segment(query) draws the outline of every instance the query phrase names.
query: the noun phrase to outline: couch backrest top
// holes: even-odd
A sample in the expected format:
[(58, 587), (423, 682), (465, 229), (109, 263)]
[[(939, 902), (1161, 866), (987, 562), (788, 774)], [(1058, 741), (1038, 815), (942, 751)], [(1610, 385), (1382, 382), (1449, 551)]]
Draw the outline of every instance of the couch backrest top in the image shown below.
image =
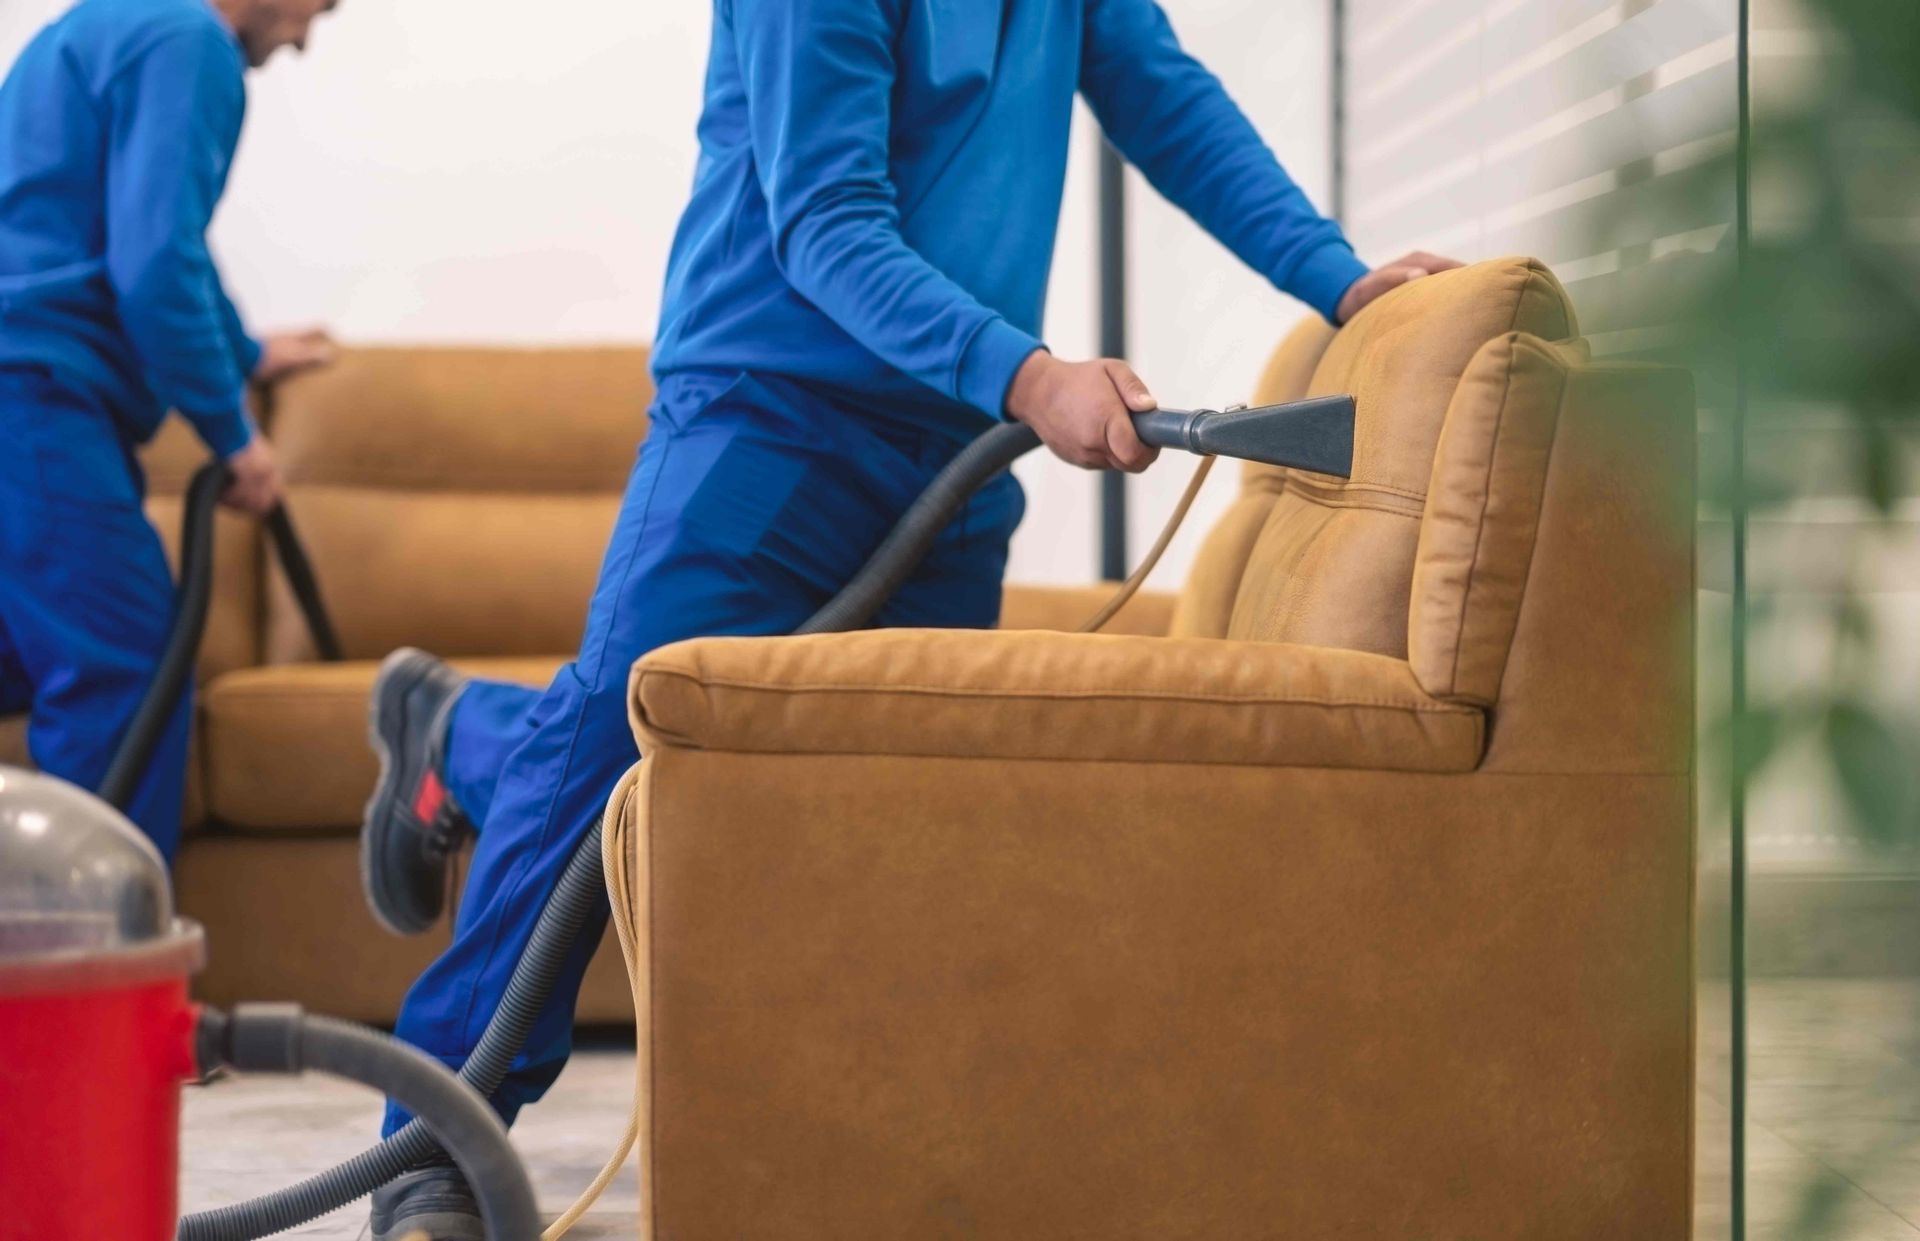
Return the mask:
[(1352, 392), (1357, 402), (1355, 457), (1351, 480), (1327, 480), (1339, 486), (1424, 496), (1446, 412), (1462, 375), (1485, 342), (1517, 330), (1551, 341), (1571, 339), (1578, 331), (1570, 297), (1552, 273), (1536, 259), (1514, 257), (1489, 260), (1411, 282), (1371, 303), (1331, 340), (1310, 382), (1309, 394)]
[(348, 349), (334, 366), (289, 382), (276, 395), (272, 419), (273, 440), (291, 483), (410, 491), (600, 493), (621, 487), (643, 434), (652, 392), (647, 347), (633, 346), (551, 348), (385, 347)]

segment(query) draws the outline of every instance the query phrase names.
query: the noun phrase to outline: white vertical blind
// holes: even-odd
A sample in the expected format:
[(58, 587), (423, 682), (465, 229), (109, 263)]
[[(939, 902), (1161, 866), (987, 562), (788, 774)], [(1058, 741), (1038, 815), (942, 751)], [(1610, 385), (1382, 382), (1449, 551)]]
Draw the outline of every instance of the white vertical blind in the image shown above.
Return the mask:
[[(1422, 248), (1476, 258), (1524, 252), (1549, 262), (1567, 285), (1598, 354), (1634, 353), (1659, 340), (1677, 290), (1732, 261), (1733, 186), (1721, 157), (1734, 145), (1736, 126), (1735, 2), (1715, 0), (1354, 0), (1348, 11), (1347, 197), (1351, 232), (1371, 254)], [(1724, 406), (1723, 393), (1714, 391), (1706, 403)]]

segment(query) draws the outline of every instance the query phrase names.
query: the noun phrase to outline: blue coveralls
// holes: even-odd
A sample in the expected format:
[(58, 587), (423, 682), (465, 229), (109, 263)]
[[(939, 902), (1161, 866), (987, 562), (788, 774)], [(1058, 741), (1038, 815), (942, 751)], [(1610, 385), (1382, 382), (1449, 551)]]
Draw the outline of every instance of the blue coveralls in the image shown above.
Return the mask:
[[(660, 391), (592, 601), (580, 655), (543, 693), (483, 682), (468, 687), (450, 718), (447, 787), (478, 825), (478, 842), (452, 945), (408, 993), (399, 1034), (455, 1065), (468, 1054), (495, 1008), (545, 899), (635, 751), (624, 707), (629, 666), (651, 648), (689, 636), (788, 632), (842, 586), (945, 460), (1002, 414), (1007, 387), (1038, 341), (1076, 90), (1085, 95), (1109, 136), (1159, 187), (1251, 265), (1326, 315), (1364, 270), (1336, 226), (1316, 213), (1215, 79), (1182, 51), (1153, 0), (717, 0), (697, 173), (671, 256), (655, 363)], [(979, 494), (878, 622), (889, 625), (986, 626), (995, 623), (1008, 540), (1023, 507), (1016, 483), (1006, 477)], [(572, 1005), (593, 943), (582, 942), (496, 1104), (508, 1119), (549, 1085), (566, 1060)], [(406, 1118), (390, 1107), (388, 1133)]]
[[(247, 445), (254, 431), (244, 408), (244, 384), (261, 354), (223, 291), (205, 244), (206, 228), (225, 181), (244, 115), (245, 55), (206, 0), (85, 0), (31, 41), (0, 88), (0, 444), (0, 712), (31, 711), (28, 747), (40, 768), (89, 788), (97, 786), (155, 670), (174, 608), (174, 588), (157, 534), (142, 512), (144, 481), (133, 450), (153, 434), (169, 407), (185, 412), (212, 453), (224, 457)], [(169, 859), (178, 841), (191, 702), (183, 699), (128, 810)]]

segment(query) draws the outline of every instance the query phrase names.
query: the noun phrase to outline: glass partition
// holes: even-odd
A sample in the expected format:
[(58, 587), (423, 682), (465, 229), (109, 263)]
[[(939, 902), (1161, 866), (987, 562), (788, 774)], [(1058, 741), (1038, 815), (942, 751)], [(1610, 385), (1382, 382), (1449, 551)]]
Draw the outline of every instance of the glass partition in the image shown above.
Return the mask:
[(1920, 6), (1904, 0), (1348, 0), (1336, 4), (1336, 146), (1343, 217), (1363, 254), (1387, 257), (1418, 248), (1474, 259), (1524, 252), (1547, 261), (1567, 286), (1596, 357), (1671, 362), (1694, 372), (1700, 420), (1697, 1237), (1920, 1238), (1920, 616)]

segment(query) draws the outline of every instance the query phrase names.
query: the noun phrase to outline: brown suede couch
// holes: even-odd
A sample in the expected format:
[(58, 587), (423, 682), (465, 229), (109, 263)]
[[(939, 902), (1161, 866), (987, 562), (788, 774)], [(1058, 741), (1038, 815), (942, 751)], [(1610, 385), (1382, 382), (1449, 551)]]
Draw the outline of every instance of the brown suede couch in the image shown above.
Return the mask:
[[(210, 1003), (290, 999), (329, 1014), (389, 1023), (408, 984), (445, 941), (445, 931), (399, 940), (376, 925), (359, 890), (356, 829), (377, 768), (366, 741), (366, 697), (380, 657), (406, 643), (436, 651), (472, 673), (543, 686), (576, 646), (605, 542), (645, 423), (651, 390), (644, 347), (610, 348), (365, 348), (349, 350), (335, 367), (282, 385), (260, 416), (288, 477), (288, 504), (311, 557), (348, 661), (321, 665), (266, 541), (252, 522), (223, 511), (216, 526), (216, 583), (198, 666), (199, 694), (187, 800), (187, 834), (175, 869), (180, 908), (206, 925), (211, 950), (197, 992)], [(177, 418), (143, 454), (149, 482), (148, 510), (173, 555), (185, 485), (205, 454)], [(1096, 609), (1105, 589), (1013, 590), (1005, 614), (1010, 624), (1073, 626)], [(593, 965), (579, 1008), (582, 1022), (626, 1024), (632, 1017), (628, 988), (610, 946)], [(1117, 618), (1122, 628), (1163, 629), (1172, 600), (1148, 595)], [(25, 717), (0, 720), (0, 762), (26, 763)]]
[(612, 816), (642, 978), (642, 1236), (691, 1241), (907, 1237), (1679, 1241), (1690, 1232), (1693, 1076), (1691, 673), (1693, 417), (1684, 374), (1589, 360), (1562, 287), (1537, 263), (1506, 259), (1424, 279), (1385, 296), (1338, 333), (1302, 328), (1277, 355), (1262, 398), (1352, 391), (1360, 414), (1352, 480), (1255, 468), (1208, 541), (1164, 636), (905, 631), (678, 643), (635, 667), (631, 708), (644, 759), (615, 795)]

